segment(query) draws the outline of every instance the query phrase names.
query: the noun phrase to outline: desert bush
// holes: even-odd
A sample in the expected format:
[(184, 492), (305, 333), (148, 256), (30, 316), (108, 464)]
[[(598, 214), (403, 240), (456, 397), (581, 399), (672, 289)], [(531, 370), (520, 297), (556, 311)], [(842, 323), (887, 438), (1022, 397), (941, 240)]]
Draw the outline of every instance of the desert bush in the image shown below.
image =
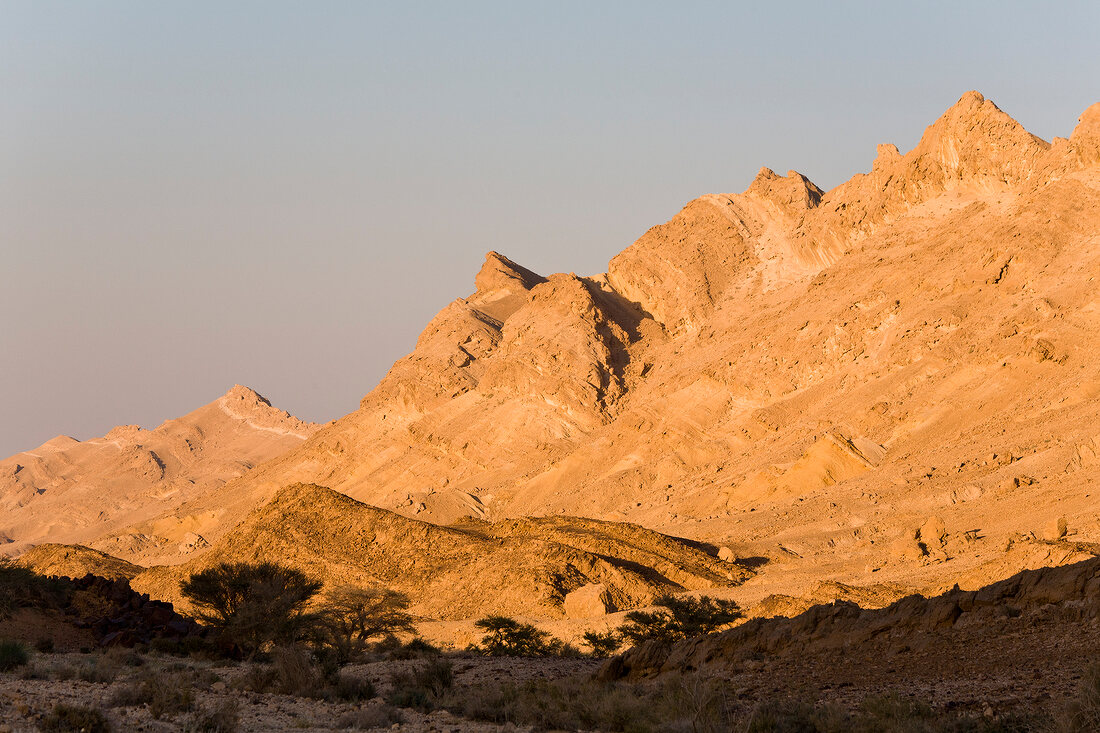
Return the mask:
[(443, 659), (432, 659), (410, 669), (397, 671), (391, 674), (391, 690), (386, 699), (388, 703), (397, 707), (410, 708), (424, 711), (432, 709), (445, 693), (454, 686), (453, 664)]
[(98, 710), (90, 707), (59, 704), (39, 722), (39, 730), (45, 733), (110, 733), (112, 727), (105, 715)]
[(414, 629), (412, 616), (408, 613), (409, 598), (405, 595), (385, 588), (360, 588), (343, 586), (326, 591), (317, 614), (317, 624), (322, 643), (330, 647), (342, 664), (365, 651), (372, 639), (404, 631), (410, 632)]
[(359, 702), (372, 699), (376, 696), (376, 690), (374, 684), (368, 678), (347, 674), (337, 674), (332, 685), (333, 691), (333, 696), (337, 699), (348, 702)]
[(404, 722), (404, 718), (399, 710), (387, 704), (366, 706), (343, 715), (337, 720), (337, 726), (341, 729), (354, 729), (365, 730), (385, 728)]
[(560, 640), (554, 638), (548, 633), (528, 624), (522, 623), (507, 617), (494, 615), (483, 618), (475, 622), (475, 626), (485, 631), (481, 644), (473, 649), (492, 656), (537, 657), (559, 655), (563, 650), (564, 646)]
[(138, 679), (118, 689), (110, 699), (109, 704), (114, 707), (129, 707), (147, 705), (153, 718), (157, 719), (192, 710), (194, 705), (193, 676), (188, 672), (158, 673), (147, 671)]
[(272, 654), (272, 662), (275, 673), (276, 689), (279, 693), (301, 697), (323, 697), (326, 684), (325, 676), (320, 666), (311, 657), (308, 651), (298, 646), (283, 646), (275, 648)]
[(213, 707), (195, 712), (183, 729), (185, 733), (236, 733), (239, 726), (239, 715), (237, 702), (232, 698), (221, 701)]
[(654, 612), (632, 611), (626, 615), (626, 623), (618, 630), (623, 638), (635, 644), (650, 640), (674, 641), (715, 632), (743, 616), (735, 602), (706, 596), (695, 598), (679, 598), (668, 594), (655, 599), (654, 605), (658, 607)]
[(376, 647), (375, 651), (383, 651), (388, 660), (406, 660), (441, 656), (442, 650), (417, 636), (407, 642), (390, 646), (384, 650), (380, 647)]
[(666, 729), (666, 723), (676, 717), (669, 715), (660, 696), (626, 684), (598, 685), (587, 679), (574, 678), (561, 680), (534, 680), (521, 683), (482, 683), (447, 694), (437, 705), (465, 718), (499, 724), (511, 724), (541, 730), (594, 730), (645, 733)]
[(252, 656), (268, 643), (285, 643), (297, 641), (309, 626), (312, 619), (306, 612), (306, 605), (321, 588), (321, 583), (296, 570), (273, 563), (224, 563), (192, 575), (181, 584), (181, 593), (199, 609), (201, 620), (219, 629)]
[(1100, 664), (1095, 664), (1088, 669), (1080, 681), (1076, 695), (1055, 711), (1050, 727), (1054, 733), (1085, 733), (1091, 731), (1100, 731)]
[(12, 640), (0, 640), (0, 672), (6, 672), (26, 664), (29, 660), (29, 654), (26, 648), (22, 643)]
[(16, 609), (25, 607), (38, 608), (57, 608), (64, 602), (68, 586), (66, 581), (43, 577), (7, 558), (0, 558), (0, 620), (8, 618)]
[(48, 667), (34, 663), (23, 665), (19, 670), (19, 678), (26, 680), (48, 680), (52, 678), (51, 672)]
[(614, 655), (621, 645), (621, 637), (615, 631), (610, 631), (602, 633), (590, 631), (584, 634), (583, 638), (592, 650), (591, 656), (598, 658), (606, 658)]
[(113, 682), (119, 675), (121, 668), (121, 664), (117, 656), (104, 654), (97, 654), (80, 664), (76, 669), (76, 677), (81, 680), (87, 682), (107, 684)]

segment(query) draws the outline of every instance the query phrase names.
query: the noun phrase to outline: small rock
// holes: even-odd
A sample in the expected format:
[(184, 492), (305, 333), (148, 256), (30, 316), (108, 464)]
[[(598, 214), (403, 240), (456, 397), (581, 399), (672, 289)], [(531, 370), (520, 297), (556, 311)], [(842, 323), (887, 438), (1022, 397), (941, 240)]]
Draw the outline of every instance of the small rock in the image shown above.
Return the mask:
[(736, 555), (728, 546), (723, 546), (719, 548), (717, 555), (720, 560), (724, 562), (734, 562), (738, 559)]
[(1065, 517), (1059, 517), (1046, 525), (1043, 531), (1043, 538), (1049, 540), (1059, 540), (1065, 538), (1068, 532), (1067, 522)]

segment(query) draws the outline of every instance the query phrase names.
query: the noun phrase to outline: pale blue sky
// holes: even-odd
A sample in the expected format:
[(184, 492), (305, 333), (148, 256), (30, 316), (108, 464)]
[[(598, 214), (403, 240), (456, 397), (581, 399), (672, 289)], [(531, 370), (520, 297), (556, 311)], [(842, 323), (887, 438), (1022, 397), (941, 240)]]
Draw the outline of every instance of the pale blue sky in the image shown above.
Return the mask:
[(86, 440), (124, 422), (151, 426), (214, 399), (235, 382), (248, 384), (302, 418), (325, 422), (353, 409), (441, 306), (469, 292), (485, 251), (495, 249), (540, 272), (600, 273), (611, 256), (698, 194), (743, 190), (760, 166), (800, 170), (826, 189), (869, 167), (879, 141), (911, 148), (924, 128), (968, 89), (977, 88), (1041, 137), (1068, 135), (1081, 111), (1100, 98), (1100, 3), (935, 2), (931, 3), (594, 3), (48, 2), (0, 2), (0, 457), (63, 433)]

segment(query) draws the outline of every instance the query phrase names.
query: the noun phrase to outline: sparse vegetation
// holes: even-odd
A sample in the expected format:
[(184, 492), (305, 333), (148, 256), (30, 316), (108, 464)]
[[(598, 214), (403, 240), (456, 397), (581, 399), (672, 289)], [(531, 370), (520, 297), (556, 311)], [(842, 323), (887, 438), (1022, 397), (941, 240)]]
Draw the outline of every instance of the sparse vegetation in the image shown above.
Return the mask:
[(321, 583), (294, 569), (268, 562), (258, 563), (224, 563), (195, 574), (181, 584), (181, 593), (200, 610), (200, 617), (206, 623), (216, 627), (251, 657), (269, 643), (291, 643), (301, 638), (312, 620), (306, 610), (307, 603), (321, 590)]
[(582, 636), (591, 649), (591, 656), (598, 658), (606, 658), (612, 656), (620, 647), (622, 643), (622, 639), (617, 632), (611, 631), (602, 633), (589, 631)]
[(9, 618), (17, 608), (51, 608), (57, 606), (65, 596), (65, 587), (63, 582), (43, 577), (26, 568), (21, 566), (6, 558), (0, 558), (0, 620)]
[(654, 600), (657, 610), (651, 612), (632, 611), (626, 615), (626, 623), (618, 630), (622, 637), (634, 644), (655, 640), (670, 642), (715, 632), (743, 617), (739, 607), (732, 601), (703, 596), (699, 598), (664, 595)]
[[(728, 714), (717, 695), (702, 696), (685, 694), (684, 680), (677, 678), (665, 679), (656, 689), (622, 683), (596, 684), (587, 678), (577, 677), (557, 680), (534, 680), (521, 683), (483, 684), (457, 690), (443, 698), (438, 706), (470, 719), (502, 724), (529, 726), (537, 730), (594, 730), (645, 733), (668, 730), (698, 733), (718, 733), (730, 730)], [(709, 680), (701, 679), (694, 683), (701, 688), (714, 686)]]
[(111, 699), (110, 704), (116, 707), (126, 707), (147, 705), (153, 718), (157, 719), (192, 710), (194, 705), (193, 675), (185, 671), (158, 674), (150, 671), (143, 674), (140, 678), (117, 690)]
[(440, 701), (444, 693), (452, 688), (454, 682), (453, 667), (449, 661), (440, 659), (432, 659), (409, 670), (398, 671), (391, 675), (391, 691), (387, 698), (388, 703), (397, 707), (430, 710)]
[(404, 722), (404, 717), (399, 709), (387, 704), (366, 706), (343, 715), (338, 719), (337, 724), (341, 729), (355, 729), (364, 730), (388, 728), (394, 724)]
[(0, 672), (5, 672), (27, 664), (29, 660), (29, 654), (26, 648), (22, 643), (12, 640), (0, 640)]
[(1100, 731), (1100, 664), (1094, 664), (1086, 672), (1080, 681), (1076, 695), (1055, 712), (1051, 727), (1052, 733), (1085, 733), (1093, 731)]
[(187, 723), (184, 729), (185, 733), (236, 733), (239, 726), (239, 715), (237, 702), (232, 699), (226, 699), (211, 708), (197, 711)]
[(344, 586), (327, 591), (317, 614), (317, 625), (322, 643), (333, 650), (340, 664), (344, 664), (365, 651), (372, 639), (401, 632), (410, 632), (414, 630), (413, 620), (408, 612), (409, 598), (405, 595), (385, 588), (360, 588)]
[(520, 622), (505, 616), (491, 615), (476, 621), (475, 626), (485, 632), (480, 645), (474, 649), (492, 656), (534, 657), (559, 655), (568, 650), (560, 640), (554, 638), (548, 633), (532, 625)]
[(109, 733), (112, 729), (108, 720), (102, 712), (94, 708), (82, 706), (59, 704), (39, 722), (39, 728), (42, 733)]
[(85, 682), (102, 683), (112, 683), (118, 676), (122, 666), (119, 659), (116, 655), (104, 654), (96, 654), (80, 664), (75, 671), (77, 678)]

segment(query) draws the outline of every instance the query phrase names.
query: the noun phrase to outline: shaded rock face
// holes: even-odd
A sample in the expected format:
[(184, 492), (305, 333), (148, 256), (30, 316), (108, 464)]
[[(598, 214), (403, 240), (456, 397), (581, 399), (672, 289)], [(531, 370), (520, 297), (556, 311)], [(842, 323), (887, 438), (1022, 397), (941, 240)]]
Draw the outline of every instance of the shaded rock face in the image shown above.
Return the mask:
[[(894, 654), (907, 650), (919, 637), (927, 640), (924, 645), (952, 645), (951, 636), (979, 629), (987, 645), (997, 647), (999, 633), (1030, 634), (1041, 639), (1049, 622), (1095, 624), (1100, 618), (1100, 558), (1065, 566), (1027, 571), (975, 591), (952, 590), (938, 597), (909, 596), (880, 609), (862, 609), (854, 603), (841, 601), (813, 607), (793, 618), (757, 618), (728, 631), (673, 644), (645, 643), (608, 662), (598, 675), (603, 679), (638, 678), (708, 667), (726, 669), (762, 655), (811, 655), (839, 649), (853, 649), (874, 640), (893, 640)], [(1029, 665), (1041, 662), (1037, 658), (1028, 661)]]

